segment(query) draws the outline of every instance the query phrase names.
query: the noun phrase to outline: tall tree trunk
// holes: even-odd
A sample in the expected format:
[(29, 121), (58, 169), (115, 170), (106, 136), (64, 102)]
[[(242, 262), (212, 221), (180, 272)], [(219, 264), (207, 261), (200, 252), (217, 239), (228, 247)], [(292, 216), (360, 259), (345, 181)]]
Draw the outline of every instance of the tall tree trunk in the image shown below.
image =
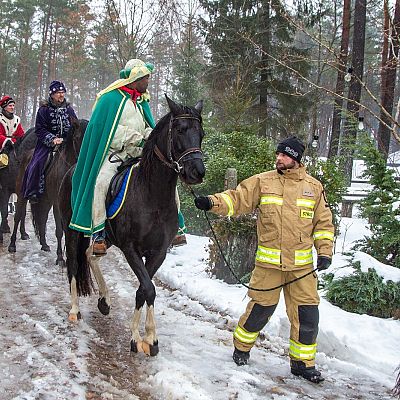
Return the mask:
[(343, 7), (343, 26), (341, 40), (341, 45), (340, 54), (338, 60), (338, 72), (335, 93), (338, 95), (335, 99), (332, 120), (332, 130), (329, 147), (328, 158), (332, 158), (338, 154), (340, 135), (341, 123), (342, 117), (343, 97), (345, 84), (344, 77), (346, 73), (346, 66), (347, 62), (350, 32), (351, 8), (351, 0), (344, 0)]
[(31, 125), (33, 126), (35, 122), (38, 102), (39, 96), (41, 95), (41, 91), (43, 78), (43, 71), (44, 61), (46, 49), (46, 45), (49, 27), (51, 14), (52, 14), (52, 1), (50, 1), (44, 23), (42, 35), (42, 40), (39, 61), (37, 75), (36, 84), (34, 92), (33, 103), (33, 107), (31, 121)]
[[(389, 126), (393, 124), (392, 120), (384, 111), (391, 115), (393, 111), (393, 107), (395, 86), (399, 49), (400, 19), (400, 0), (396, 0), (394, 15), (394, 18), (388, 30), (385, 25), (383, 52), (382, 51), (382, 58), (381, 85), (381, 104), (382, 108), (380, 114), (381, 122), (379, 123), (378, 136), (378, 148), (384, 158), (387, 159), (389, 151), (391, 132)], [(387, 0), (384, 1), (385, 11), (385, 22), (390, 20)], [(385, 41), (387, 42), (385, 47)]]
[(260, 136), (267, 136), (268, 107), (268, 91), (269, 85), (268, 81), (270, 73), (268, 68), (269, 64), (268, 57), (271, 38), (270, 25), (270, 1), (265, 1), (261, 3), (260, 11), (261, 17), (260, 25), (262, 28), (262, 50), (260, 64), (260, 100), (260, 125), (259, 132)]
[(361, 94), (361, 82), (363, 78), (364, 55), (365, 45), (366, 7), (367, 0), (355, 0), (353, 41), (352, 58), (353, 77), (350, 85), (348, 97), (346, 125), (344, 129), (344, 139), (341, 143), (341, 149), (343, 149), (346, 157), (345, 160), (344, 173), (348, 184), (350, 185), (352, 174), (354, 148), (357, 138), (357, 123), (359, 115), (359, 105)]

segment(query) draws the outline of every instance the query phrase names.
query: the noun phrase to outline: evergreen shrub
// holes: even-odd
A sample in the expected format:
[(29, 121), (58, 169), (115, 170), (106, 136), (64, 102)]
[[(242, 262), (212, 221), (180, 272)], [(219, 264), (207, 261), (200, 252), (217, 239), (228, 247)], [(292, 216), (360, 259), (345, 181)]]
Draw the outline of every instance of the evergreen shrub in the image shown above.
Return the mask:
[(360, 205), (361, 216), (369, 221), (371, 234), (358, 242), (356, 248), (361, 250), (372, 256), (383, 263), (391, 265), (400, 269), (400, 184), (395, 180), (394, 171), (387, 168), (386, 160), (380, 153), (369, 138), (365, 137), (363, 145), (361, 149), (361, 153), (366, 165), (366, 169), (363, 175), (369, 178), (369, 182), (372, 186), (372, 189)]
[(327, 274), (324, 278), (325, 296), (328, 301), (346, 311), (359, 314), (366, 314), (372, 316), (384, 318), (399, 317), (400, 313), (400, 282), (396, 283), (390, 280), (383, 282), (383, 278), (373, 269), (369, 267), (368, 272), (362, 272), (359, 261), (353, 262), (352, 260), (351, 265), (355, 270), (354, 274), (333, 280), (333, 274)]
[[(225, 132), (218, 131), (212, 128), (206, 130), (206, 135), (202, 146), (205, 156), (206, 175), (202, 184), (192, 187), (196, 194), (207, 195), (216, 193), (224, 190), (224, 179), (227, 168), (235, 168), (237, 172), (238, 183), (247, 178), (255, 174), (272, 169), (275, 161), (275, 148), (272, 142), (264, 138), (258, 137), (254, 131), (248, 130)], [(182, 211), (185, 218), (186, 225), (190, 233), (202, 235), (209, 235), (209, 228), (203, 212), (195, 208), (193, 201), (193, 195), (186, 189), (185, 185), (180, 184), (179, 191)], [(217, 217), (210, 213), (207, 214), (211, 221), (215, 220)], [(234, 228), (234, 224), (230, 225), (231, 229), (242, 229), (238, 227)], [(246, 230), (247, 226), (242, 228)]]

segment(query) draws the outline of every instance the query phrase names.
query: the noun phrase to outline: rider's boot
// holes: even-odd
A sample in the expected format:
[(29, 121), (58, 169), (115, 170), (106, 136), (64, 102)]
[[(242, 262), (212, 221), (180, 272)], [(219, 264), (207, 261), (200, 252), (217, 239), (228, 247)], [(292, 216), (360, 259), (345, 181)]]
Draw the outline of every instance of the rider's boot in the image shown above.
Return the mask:
[(107, 245), (106, 243), (104, 230), (94, 233), (93, 236), (93, 255), (96, 256), (103, 256), (107, 254)]

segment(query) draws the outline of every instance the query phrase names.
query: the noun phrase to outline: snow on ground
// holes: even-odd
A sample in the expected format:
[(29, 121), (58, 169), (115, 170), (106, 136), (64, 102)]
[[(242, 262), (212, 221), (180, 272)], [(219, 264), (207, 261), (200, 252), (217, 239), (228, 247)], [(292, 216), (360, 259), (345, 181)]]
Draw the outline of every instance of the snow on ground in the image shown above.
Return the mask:
[[(81, 298), (82, 319), (76, 326), (68, 323), (69, 298), (66, 274), (54, 265), (55, 253), (42, 253), (35, 237), (25, 242), (19, 241), (16, 255), (7, 254), (7, 234), (4, 247), (0, 247), (0, 261), (3, 272), (0, 284), (1, 307), (0, 312), (0, 334), (2, 346), (0, 357), (0, 399), (62, 399), (124, 399), (219, 400), (302, 399), (390, 399), (400, 358), (399, 336), (400, 321), (346, 313), (321, 298), (317, 363), (327, 381), (318, 386), (291, 375), (287, 356), (289, 329), (283, 298), (252, 352), (249, 366), (237, 367), (232, 360), (232, 332), (247, 303), (246, 289), (239, 285), (229, 285), (207, 275), (207, 238), (188, 235), (188, 245), (172, 250), (156, 276), (157, 294), (155, 309), (160, 352), (155, 358), (129, 354), (129, 324), (134, 305), (134, 296), (137, 280), (127, 266), (124, 257), (114, 248), (102, 263), (113, 301), (110, 315), (105, 317), (97, 311), (95, 298)], [(337, 243), (332, 269), (337, 274), (346, 268), (347, 259), (343, 253), (351, 247), (350, 243), (368, 233), (362, 220), (342, 220), (342, 233)], [(360, 253), (360, 261), (374, 267), (387, 278), (400, 281), (400, 270), (395, 271)], [(50, 243), (54, 250), (55, 245), (49, 231)]]

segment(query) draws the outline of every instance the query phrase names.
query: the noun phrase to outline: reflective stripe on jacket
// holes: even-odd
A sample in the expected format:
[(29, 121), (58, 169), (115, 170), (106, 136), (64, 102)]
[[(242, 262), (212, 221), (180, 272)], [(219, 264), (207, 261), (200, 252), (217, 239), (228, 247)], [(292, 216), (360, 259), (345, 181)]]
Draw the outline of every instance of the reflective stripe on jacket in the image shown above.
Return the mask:
[(307, 268), (311, 267), (313, 262), (312, 249), (314, 244), (318, 255), (332, 257), (334, 234), (334, 228), (332, 222), (332, 215), (326, 201), (322, 185), (319, 181), (307, 174), (305, 167), (301, 166), (297, 169), (286, 170), (281, 174), (274, 170), (255, 175), (241, 182), (235, 190), (230, 190), (210, 196), (214, 204), (211, 211), (220, 215), (238, 216), (258, 210), (257, 224), (258, 246), (256, 256), (256, 265), (288, 270)]

